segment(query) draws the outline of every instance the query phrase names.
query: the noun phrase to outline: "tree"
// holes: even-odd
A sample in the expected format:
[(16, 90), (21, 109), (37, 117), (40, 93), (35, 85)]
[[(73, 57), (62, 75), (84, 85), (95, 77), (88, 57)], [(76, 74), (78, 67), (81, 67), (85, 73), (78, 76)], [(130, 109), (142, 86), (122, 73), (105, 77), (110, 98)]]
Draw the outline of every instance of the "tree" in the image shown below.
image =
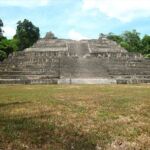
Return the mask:
[(113, 33), (109, 33), (107, 36), (108, 39), (115, 41), (119, 44), (123, 41), (122, 37), (120, 35), (116, 35)]
[(7, 55), (7, 56), (14, 51), (15, 51), (16, 47), (16, 46), (13, 40), (10, 40), (4, 39), (0, 41), (0, 50), (5, 52)]
[(24, 50), (24, 49), (29, 47), (33, 45), (39, 38), (40, 34), (39, 33), (39, 28), (32, 24), (32, 22), (31, 22), (26, 19), (25, 18), (23, 22), (19, 21), (17, 24), (16, 36), (15, 34), (14, 39), (16, 39), (19, 51), (20, 50)]
[(0, 20), (0, 42), (3, 38), (3, 29), (2, 31), (3, 23), (1, 19)]
[(143, 54), (150, 54), (150, 36), (149, 35), (145, 35), (142, 40), (143, 50)]
[(16, 39), (13, 39), (9, 40), (5, 37), (4, 37), (2, 33), (4, 32), (2, 31), (1, 27), (3, 27), (3, 23), (1, 19), (0, 18), (0, 61), (4, 61), (2, 60), (4, 59), (11, 53), (17, 50), (17, 44), (15, 43), (17, 43)]
[(4, 51), (0, 50), (0, 61), (3, 61), (7, 56), (7, 55)]
[(139, 33), (135, 30), (131, 31), (127, 31), (122, 34), (122, 37), (123, 41), (122, 42), (124, 43), (120, 44), (125, 47), (129, 52), (141, 52), (142, 47), (142, 43), (140, 37), (140, 33)]
[(140, 37), (140, 33), (139, 33), (135, 30), (131, 30), (133, 31), (126, 31), (121, 35), (116, 35), (112, 33), (109, 33), (107, 37), (109, 39), (115, 41), (123, 47), (130, 52), (142, 52), (142, 42)]
[(57, 39), (57, 37), (55, 37), (55, 35), (51, 32), (47, 32), (45, 38), (46, 39)]

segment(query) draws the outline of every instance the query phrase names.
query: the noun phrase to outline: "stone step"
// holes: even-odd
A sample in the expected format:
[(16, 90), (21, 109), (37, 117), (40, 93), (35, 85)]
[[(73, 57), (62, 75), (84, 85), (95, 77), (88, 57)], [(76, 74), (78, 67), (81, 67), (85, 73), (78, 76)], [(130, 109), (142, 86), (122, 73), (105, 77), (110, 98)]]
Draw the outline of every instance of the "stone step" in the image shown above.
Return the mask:
[(57, 78), (55, 79), (42, 79), (38, 80), (40, 79), (36, 80), (27, 80), (13, 79), (0, 79), (0, 84), (57, 84), (58, 83), (58, 79)]
[(68, 43), (67, 46), (68, 44), (69, 54), (70, 56), (74, 55), (81, 56), (81, 57), (89, 53), (89, 49), (87, 41), (86, 43), (84, 42), (79, 41), (81, 42), (76, 42)]
[(34, 75), (28, 74), (30, 75), (0, 75), (0, 79), (31, 79), (29, 80), (34, 79), (46, 79), (59, 78), (58, 76), (48, 75)]
[(150, 79), (117, 79), (116, 82), (117, 80), (117, 84), (135, 84), (146, 83), (150, 83)]
[(149, 75), (150, 73), (150, 71), (144, 71), (142, 72), (136, 71), (132, 72), (134, 71), (128, 72), (130, 71), (116, 70), (112, 70), (114, 71), (109, 71), (109, 75)]
[(12, 75), (45, 75), (58, 76), (58, 72), (54, 71), (45, 71), (40, 70), (36, 71), (11, 71), (13, 72), (9, 71), (5, 72), (0, 72), (0, 76), (3, 75), (7, 75), (5, 76)]
[(119, 77), (126, 79), (132, 79), (130, 78), (137, 79), (150, 79), (150, 75), (125, 75), (117, 76), (119, 75), (114, 75), (110, 77), (115, 78), (121, 78)]

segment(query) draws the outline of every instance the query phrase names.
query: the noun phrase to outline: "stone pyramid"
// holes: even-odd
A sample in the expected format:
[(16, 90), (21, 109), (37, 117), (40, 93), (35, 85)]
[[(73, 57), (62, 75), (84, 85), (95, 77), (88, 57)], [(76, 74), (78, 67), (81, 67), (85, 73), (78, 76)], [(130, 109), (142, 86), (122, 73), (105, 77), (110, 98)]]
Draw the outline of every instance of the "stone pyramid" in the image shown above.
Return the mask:
[(144, 59), (142, 55), (137, 53), (130, 53), (128, 52), (114, 41), (109, 40), (105, 37), (102, 37), (98, 39), (85, 40), (77, 41), (66, 39), (51, 39), (47, 38), (39, 39), (32, 47), (28, 48), (21, 52), (17, 52), (12, 54), (6, 59), (0, 63), (0, 83), (3, 84), (7, 83), (8, 84), (66, 84), (110, 84), (125, 83), (123, 84), (132, 83), (150, 83), (150, 60)]

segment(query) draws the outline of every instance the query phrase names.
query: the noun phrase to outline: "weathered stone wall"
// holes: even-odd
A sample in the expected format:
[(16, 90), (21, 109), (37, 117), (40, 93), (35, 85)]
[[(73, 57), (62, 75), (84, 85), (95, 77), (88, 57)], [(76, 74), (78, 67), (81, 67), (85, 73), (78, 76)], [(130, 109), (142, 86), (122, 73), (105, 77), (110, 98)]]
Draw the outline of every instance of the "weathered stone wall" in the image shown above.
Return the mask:
[[(20, 80), (26, 83), (30, 83), (29, 80), (37, 80), (49, 79), (51, 81), (50, 79), (57, 78), (59, 78), (59, 66), (60, 60), (57, 54), (55, 56), (55, 53), (51, 52), (18, 52), (20, 53), (15, 53), (7, 58), (0, 66), (0, 78), (3, 82), (4, 80), (5, 79), (11, 81), (10, 83), (12, 83), (17, 82), (17, 84)], [(41, 81), (37, 81), (37, 83)], [(36, 82), (34, 81), (32, 81), (32, 82)], [(14, 82), (13, 81), (14, 78)]]
[(90, 56), (92, 56), (102, 58), (109, 58), (113, 59), (111, 58), (118, 59), (116, 58), (122, 59), (126, 59), (126, 60), (130, 59), (134, 59), (139, 60), (144, 59), (142, 55), (139, 53), (129, 53), (115, 52), (98, 52), (100, 53), (94, 52), (96, 53), (91, 53)]
[(115, 42), (107, 39), (103, 39), (101, 38), (98, 40), (90, 40), (89, 42), (89, 46), (91, 53), (95, 53), (108, 52), (116, 52), (127, 53), (127, 51)]
[(42, 39), (38, 41), (36, 42), (38, 43), (36, 43), (31, 47), (36, 48), (41, 48), (54, 47), (52, 48), (57, 47), (62, 47), (60, 48), (65, 47), (66, 47), (66, 42), (64, 40), (56, 39), (48, 40), (50, 39)]

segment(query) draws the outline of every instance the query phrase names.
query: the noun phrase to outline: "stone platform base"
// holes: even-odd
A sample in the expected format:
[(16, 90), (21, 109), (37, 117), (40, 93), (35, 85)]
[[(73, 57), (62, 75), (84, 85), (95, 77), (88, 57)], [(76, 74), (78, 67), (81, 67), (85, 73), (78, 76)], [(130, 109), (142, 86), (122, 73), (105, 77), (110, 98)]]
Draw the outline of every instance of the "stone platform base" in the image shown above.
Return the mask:
[(73, 79), (66, 78), (62, 78), (64, 79), (59, 79), (58, 82), (58, 84), (116, 84), (117, 83), (115, 79), (101, 78), (91, 78), (93, 79), (89, 78), (71, 78)]
[(62, 78), (64, 79), (59, 79), (58, 82), (58, 84), (137, 84), (146, 83), (150, 83), (150, 79), (129, 79), (121, 78), (123, 79), (111, 78), (91, 78), (93, 79), (89, 78), (71, 78), (73, 79), (66, 78)]
[(59, 78), (55, 78), (51, 79), (34, 79), (30, 80), (30, 79), (25, 80), (21, 79), (0, 79), (0, 84), (137, 84), (146, 83), (150, 83), (150, 79), (142, 78), (143, 79), (138, 78), (140, 79), (134, 79), (130, 78), (128, 79), (124, 78), (120, 79), (116, 78), (70, 78), (72, 79), (68, 78), (64, 78), (58, 79)]

